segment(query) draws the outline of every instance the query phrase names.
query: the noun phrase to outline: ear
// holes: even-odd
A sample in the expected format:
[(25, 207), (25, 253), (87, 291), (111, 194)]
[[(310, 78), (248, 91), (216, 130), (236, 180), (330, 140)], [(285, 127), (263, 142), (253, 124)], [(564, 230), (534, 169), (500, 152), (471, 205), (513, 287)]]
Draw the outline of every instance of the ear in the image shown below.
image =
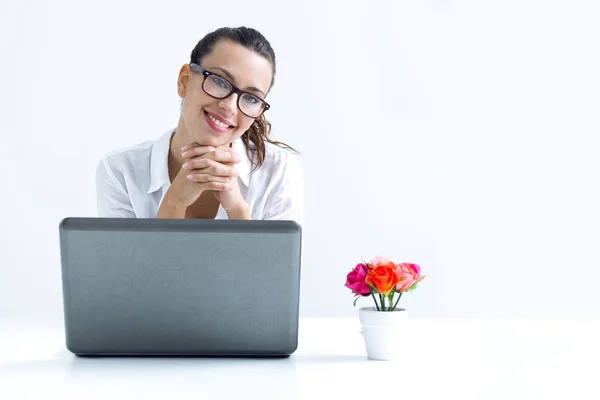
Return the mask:
[(177, 90), (179, 97), (184, 98), (185, 98), (187, 86), (189, 81), (190, 76), (190, 72), (191, 72), (188, 64), (184, 64), (181, 68), (179, 72), (177, 83)]

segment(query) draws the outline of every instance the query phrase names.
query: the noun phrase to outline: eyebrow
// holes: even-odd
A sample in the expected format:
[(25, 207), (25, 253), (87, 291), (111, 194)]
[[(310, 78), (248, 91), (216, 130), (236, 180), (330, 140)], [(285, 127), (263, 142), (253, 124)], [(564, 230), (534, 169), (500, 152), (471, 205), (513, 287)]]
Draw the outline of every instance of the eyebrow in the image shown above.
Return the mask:
[[(225, 69), (220, 67), (214, 67), (214, 69), (222, 71), (235, 85), (235, 79), (231, 73)], [(265, 96), (266, 98), (266, 94), (261, 90), (255, 87), (248, 87), (243, 90), (249, 90), (261, 93), (264, 99)]]

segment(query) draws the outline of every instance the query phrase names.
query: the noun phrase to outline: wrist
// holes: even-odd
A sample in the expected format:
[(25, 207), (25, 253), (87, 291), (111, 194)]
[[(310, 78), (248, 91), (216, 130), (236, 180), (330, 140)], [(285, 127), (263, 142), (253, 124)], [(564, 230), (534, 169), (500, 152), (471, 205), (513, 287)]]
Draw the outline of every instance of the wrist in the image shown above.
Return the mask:
[(249, 205), (245, 202), (242, 203), (244, 204), (240, 204), (230, 209), (226, 209), (226, 213), (227, 213), (229, 219), (242, 220), (247, 220), (251, 219), (250, 210)]
[(187, 210), (187, 206), (179, 200), (170, 196), (168, 192), (167, 192), (160, 206), (157, 214), (157, 218), (184, 218)]

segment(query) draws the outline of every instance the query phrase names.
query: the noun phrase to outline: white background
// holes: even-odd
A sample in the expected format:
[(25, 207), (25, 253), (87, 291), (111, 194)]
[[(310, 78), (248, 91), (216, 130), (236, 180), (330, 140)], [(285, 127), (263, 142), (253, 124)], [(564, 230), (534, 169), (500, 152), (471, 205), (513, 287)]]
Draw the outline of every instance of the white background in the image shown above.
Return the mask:
[(0, 179), (0, 315), (62, 316), (58, 223), (66, 216), (95, 216), (94, 170), (101, 156), (110, 150), (154, 139), (177, 123), (179, 108), (176, 86), (177, 73), (202, 35), (221, 26), (251, 26), (261, 31), (274, 47), (278, 61), (275, 86), (269, 98), (274, 137), (300, 149), (306, 189), (305, 260), (302, 283), (301, 314), (305, 316), (356, 316), (351, 293), (343, 286), (347, 272), (361, 259), (384, 253), (398, 261), (418, 263), (428, 277), (417, 291), (403, 297), (401, 304), (415, 317), (600, 316), (600, 267), (599, 154), (600, 60), (598, 49), (600, 9), (595, 1), (498, 1), (250, 1), (83, 1), (0, 0)]

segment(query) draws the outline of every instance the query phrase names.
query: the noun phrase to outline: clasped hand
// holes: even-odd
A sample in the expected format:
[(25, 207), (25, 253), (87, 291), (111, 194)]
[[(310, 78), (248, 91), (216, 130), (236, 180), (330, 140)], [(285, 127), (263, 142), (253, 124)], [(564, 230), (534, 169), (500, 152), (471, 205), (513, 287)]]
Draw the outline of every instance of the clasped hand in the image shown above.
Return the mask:
[(242, 161), (240, 157), (230, 146), (222, 146), (217, 148), (210, 146), (203, 146), (193, 143), (182, 148), (182, 155), (184, 162), (181, 169), (172, 183), (170, 190), (172, 199), (186, 208), (192, 205), (205, 190), (212, 191), (214, 195), (228, 214), (242, 214), (247, 213), (248, 205), (241, 194), (238, 182), (239, 174), (234, 165)]

